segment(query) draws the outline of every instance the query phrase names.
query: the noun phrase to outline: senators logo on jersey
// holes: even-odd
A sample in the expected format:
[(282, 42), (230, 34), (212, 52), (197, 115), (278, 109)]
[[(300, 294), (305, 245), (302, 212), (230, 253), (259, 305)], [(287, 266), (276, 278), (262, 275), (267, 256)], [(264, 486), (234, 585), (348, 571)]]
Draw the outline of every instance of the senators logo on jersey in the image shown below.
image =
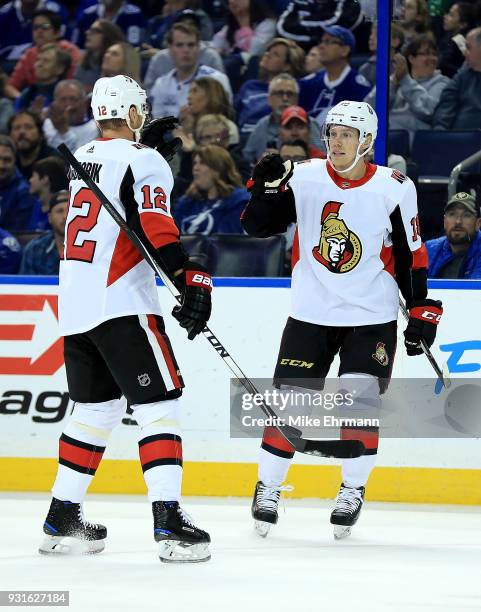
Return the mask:
[(345, 273), (350, 271), (355, 268), (361, 259), (362, 251), (361, 243), (357, 235), (349, 229), (343, 219), (339, 218), (339, 213), (342, 203), (332, 201), (325, 204), (322, 211), (321, 220), (321, 231), (319, 244), (314, 247), (312, 251), (314, 258), (323, 265), (330, 271), (336, 273)]

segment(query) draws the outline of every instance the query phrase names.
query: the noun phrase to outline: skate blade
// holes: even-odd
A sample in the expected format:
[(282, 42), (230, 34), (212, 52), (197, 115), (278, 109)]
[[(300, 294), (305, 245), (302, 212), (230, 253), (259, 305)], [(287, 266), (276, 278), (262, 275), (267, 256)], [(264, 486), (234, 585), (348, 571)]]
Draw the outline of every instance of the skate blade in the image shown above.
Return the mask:
[(334, 539), (339, 540), (347, 538), (351, 533), (351, 526), (345, 526), (335, 525), (334, 528)]
[(271, 526), (271, 524), (263, 521), (254, 520), (254, 528), (257, 534), (261, 537), (265, 538), (268, 534), (270, 530)]
[(161, 562), (168, 563), (189, 563), (204, 562), (210, 560), (211, 557), (208, 543), (192, 544), (171, 540), (166, 540), (159, 542), (159, 557)]
[(46, 536), (46, 537), (38, 549), (39, 554), (66, 555), (80, 555), (97, 554), (104, 550), (105, 546), (105, 540), (96, 540), (92, 541), (82, 540), (73, 537), (59, 536)]

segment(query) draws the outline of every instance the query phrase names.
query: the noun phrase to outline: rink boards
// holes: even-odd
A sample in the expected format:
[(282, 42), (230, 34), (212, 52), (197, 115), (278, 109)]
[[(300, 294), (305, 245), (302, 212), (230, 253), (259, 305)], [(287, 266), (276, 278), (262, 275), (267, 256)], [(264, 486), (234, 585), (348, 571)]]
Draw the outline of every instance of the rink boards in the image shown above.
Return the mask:
[[(57, 278), (0, 277), (0, 490), (45, 491), (51, 487), (56, 470), (57, 442), (72, 406), (68, 397), (57, 320)], [(169, 313), (174, 303), (166, 289), (159, 286), (167, 327), (186, 385), (183, 397), (184, 495), (249, 496), (256, 480), (256, 462), (259, 440), (230, 439), (229, 431), (229, 371), (207, 341), (201, 337), (190, 343)], [(369, 483), (368, 498), (381, 501), (481, 504), (481, 456), (478, 439), (431, 439), (383, 439), (380, 444), (378, 463)], [(290, 306), (289, 279), (216, 279), (211, 327), (249, 377), (269, 378), (274, 368), (280, 337)], [(433, 352), (440, 362), (447, 361), (453, 377), (478, 377), (481, 366), (481, 344), (480, 317), (481, 281), (432, 281), (430, 295), (443, 300), (445, 312)], [(90, 491), (110, 493), (142, 493), (145, 489), (138, 460), (137, 427), (123, 423), (112, 435), (105, 455)], [(297, 455), (288, 480), (295, 487), (293, 497), (333, 497), (339, 484), (339, 468), (334, 462)], [(406, 358), (400, 332), (399, 347), (393, 377), (432, 377), (431, 369), (425, 357)]]

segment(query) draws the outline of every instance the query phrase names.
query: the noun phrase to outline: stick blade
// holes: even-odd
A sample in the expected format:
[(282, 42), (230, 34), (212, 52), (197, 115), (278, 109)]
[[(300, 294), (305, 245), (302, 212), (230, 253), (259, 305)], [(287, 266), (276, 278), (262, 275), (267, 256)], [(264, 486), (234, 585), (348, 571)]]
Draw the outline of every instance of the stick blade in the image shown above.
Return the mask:
[(356, 458), (365, 454), (365, 446), (361, 441), (357, 440), (304, 440), (304, 449), (301, 451), (306, 454), (320, 457), (345, 459), (350, 458)]

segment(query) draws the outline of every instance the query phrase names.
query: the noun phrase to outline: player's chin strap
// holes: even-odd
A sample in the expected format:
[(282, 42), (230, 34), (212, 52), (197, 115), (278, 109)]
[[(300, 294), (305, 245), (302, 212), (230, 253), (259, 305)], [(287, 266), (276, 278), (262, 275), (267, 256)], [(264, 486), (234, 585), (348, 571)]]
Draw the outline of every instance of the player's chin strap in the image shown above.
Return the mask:
[[(270, 417), (281, 434), (293, 447), (297, 451), (303, 453), (321, 457), (353, 458), (363, 455), (365, 451), (365, 445), (359, 440), (327, 440), (307, 439), (302, 437), (302, 432), (296, 428), (283, 424), (283, 421), (270, 405), (262, 401), (259, 406), (266, 416)], [(88, 174), (66, 145), (62, 144), (57, 148), (62, 156), (97, 198), (113, 219), (140, 253), (156, 274), (179, 303), (181, 299), (178, 290), (159, 264), (152, 256), (140, 237), (127, 223), (98, 186)], [(234, 375), (239, 382), (250, 395), (259, 398), (263, 397), (250, 379), (245, 374), (220, 341), (207, 325), (202, 332), (211, 345)]]
[(331, 158), (329, 145), (327, 139), (325, 143), (326, 144), (327, 158), (330, 163), (337, 173), (340, 174), (346, 173), (352, 170), (356, 165), (360, 159), (370, 152), (373, 146), (373, 140), (367, 149), (362, 153), (360, 153), (360, 149), (365, 144), (365, 136), (362, 140), (360, 139), (357, 149), (355, 158), (351, 165), (346, 169), (340, 170), (336, 168), (335, 164)]
[(125, 119), (128, 127), (134, 134), (134, 138), (136, 143), (140, 142), (140, 137), (141, 131), (145, 123), (146, 119), (146, 115), (142, 112), (142, 121), (140, 127), (135, 129), (131, 125), (129, 116), (128, 115)]

